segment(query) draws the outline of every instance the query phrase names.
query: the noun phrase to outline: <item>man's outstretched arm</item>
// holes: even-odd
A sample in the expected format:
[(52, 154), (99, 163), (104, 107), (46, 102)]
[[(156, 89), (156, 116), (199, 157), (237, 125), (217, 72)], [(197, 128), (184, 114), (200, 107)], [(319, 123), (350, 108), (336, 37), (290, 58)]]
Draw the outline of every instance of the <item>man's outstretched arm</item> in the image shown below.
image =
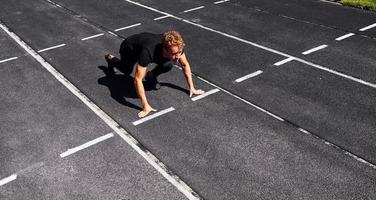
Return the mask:
[(192, 97), (193, 95), (197, 95), (205, 93), (204, 92), (204, 91), (200, 89), (195, 89), (192, 78), (192, 74), (191, 70), (190, 65), (186, 57), (185, 53), (184, 52), (179, 59), (179, 64), (180, 62), (185, 78), (186, 78), (189, 89), (189, 96)]
[(142, 81), (144, 77), (146, 74), (147, 68), (142, 66), (137, 63), (136, 65), (136, 69), (134, 81), (136, 91), (140, 99), (143, 110), (142, 111), (138, 113), (138, 115), (140, 118), (144, 117), (152, 111), (156, 111), (156, 109), (152, 108), (149, 104), (146, 97), (144, 86)]

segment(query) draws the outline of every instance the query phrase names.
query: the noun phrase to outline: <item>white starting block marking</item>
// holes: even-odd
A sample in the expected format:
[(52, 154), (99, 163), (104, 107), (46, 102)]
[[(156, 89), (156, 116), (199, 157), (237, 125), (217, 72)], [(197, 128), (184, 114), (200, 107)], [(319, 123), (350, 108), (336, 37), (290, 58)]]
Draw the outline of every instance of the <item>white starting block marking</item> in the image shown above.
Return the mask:
[(40, 50), (37, 52), (39, 53), (50, 50), (62, 47), (66, 45), (67, 44), (62, 44), (58, 45), (47, 48)]
[(93, 145), (108, 139), (114, 136), (114, 134), (112, 133), (110, 133), (103, 136), (97, 138), (81, 145), (77, 147), (70, 149), (69, 149), (65, 152), (61, 154), (60, 153), (60, 157), (64, 158), (65, 157), (75, 153), (79, 151), (89, 147)]
[(347, 38), (352, 36), (356, 34), (353, 33), (349, 33), (347, 34), (342, 36), (335, 39), (336, 41), (340, 41)]
[(155, 113), (143, 118), (133, 122), (133, 125), (137, 126), (138, 125), (145, 122), (160, 116), (167, 113), (176, 110), (172, 107), (166, 109)]
[(235, 82), (239, 83), (250, 78), (260, 75), (260, 74), (264, 72), (262, 70), (258, 70), (258, 71), (252, 73), (244, 76), (235, 80)]
[(365, 31), (372, 28), (376, 27), (376, 23), (373, 24), (368, 26), (367, 26), (358, 30), (362, 31)]
[(102, 33), (100, 34), (98, 34), (91, 36), (80, 39), (83, 41), (91, 39), (105, 35)]
[(296, 58), (290, 57), (289, 57), (285, 59), (275, 63), (272, 65), (278, 66), (282, 65), (295, 59)]
[(138, 26), (142, 25), (140, 24), (142, 23), (139, 23), (131, 25), (124, 27), (113, 30), (116, 32), (127, 29)]
[(18, 175), (14, 174), (10, 176), (0, 180), (0, 186), (4, 185), (16, 179), (18, 177), (16, 176)]
[(191, 98), (192, 101), (195, 101), (206, 97), (210, 95), (220, 91), (219, 89), (215, 89), (211, 90), (195, 97)]
[(13, 58), (3, 59), (5, 60), (0, 60), (0, 63), (8, 62), (9, 61), (14, 60), (19, 58), (17, 57), (11, 57)]
[(316, 47), (306, 51), (302, 52), (303, 55), (307, 55), (314, 52), (325, 48), (329, 46), (327, 45), (323, 45)]

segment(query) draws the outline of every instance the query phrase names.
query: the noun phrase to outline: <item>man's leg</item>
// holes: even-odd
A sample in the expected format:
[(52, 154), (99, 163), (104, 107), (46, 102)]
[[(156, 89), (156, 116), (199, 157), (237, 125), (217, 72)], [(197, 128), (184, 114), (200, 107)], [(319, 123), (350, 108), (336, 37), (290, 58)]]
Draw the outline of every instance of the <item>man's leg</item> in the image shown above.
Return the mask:
[(108, 64), (108, 67), (109, 73), (114, 73), (114, 68), (116, 68), (123, 73), (127, 75), (130, 75), (132, 72), (136, 61), (129, 51), (129, 53), (126, 54), (126, 53), (121, 54), (121, 59), (118, 58), (110, 54), (106, 54), (105, 58)]
[(108, 68), (108, 73), (113, 74), (114, 74), (114, 70), (115, 66), (117, 68), (121, 65), (121, 61), (120, 59), (116, 57), (111, 54), (106, 54), (105, 57), (106, 62), (107, 60)]

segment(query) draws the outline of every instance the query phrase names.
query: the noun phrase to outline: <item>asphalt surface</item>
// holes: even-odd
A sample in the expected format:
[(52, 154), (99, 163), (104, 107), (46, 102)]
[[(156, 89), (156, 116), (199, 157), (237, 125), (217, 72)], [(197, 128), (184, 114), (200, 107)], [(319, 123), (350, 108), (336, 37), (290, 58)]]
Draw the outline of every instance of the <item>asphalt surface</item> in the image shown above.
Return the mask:
[[(112, 0), (108, 1), (40, 0), (31, 1), (1, 2), (0, 13), (0, 70), (1, 74), (0, 85), (0, 199), (214, 199), (376, 199), (376, 56), (376, 27), (361, 31), (365, 27), (376, 23), (376, 13), (315, 0), (250, 1), (234, 0), (219, 2), (206, 0), (188, 1)], [(195, 101), (189, 98), (185, 78), (178, 67), (158, 78), (162, 88), (156, 91), (150, 83), (144, 82), (149, 103), (160, 111), (170, 111), (144, 122), (137, 121), (140, 103), (133, 85), (133, 78), (117, 71), (115, 75), (107, 75), (104, 54), (111, 52), (117, 55), (121, 41), (128, 36), (143, 31), (159, 33), (172, 29), (181, 32), (187, 44), (185, 51), (192, 67), (194, 86), (214, 93)], [(321, 45), (328, 45), (310, 53), (302, 53)], [(257, 72), (252, 78), (236, 81), (242, 77)], [(335, 39), (349, 33), (355, 34), (341, 40)], [(280, 65), (275, 63), (292, 58)]]

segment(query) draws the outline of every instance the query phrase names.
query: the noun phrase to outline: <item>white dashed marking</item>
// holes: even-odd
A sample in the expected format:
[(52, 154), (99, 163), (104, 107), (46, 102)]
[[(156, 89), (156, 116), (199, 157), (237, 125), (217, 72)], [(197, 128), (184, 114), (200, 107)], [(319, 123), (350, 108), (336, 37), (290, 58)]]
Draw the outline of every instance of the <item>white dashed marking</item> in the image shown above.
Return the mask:
[(326, 48), (328, 45), (322, 45), (317, 47), (316, 47), (306, 51), (302, 52), (303, 55), (307, 55), (316, 51)]
[(142, 23), (138, 23), (136, 24), (135, 24), (128, 26), (120, 28), (113, 30), (116, 32), (127, 29), (138, 26), (142, 25), (140, 24)]
[(87, 40), (101, 36), (105, 35), (102, 33), (100, 34), (99, 34), (87, 37), (81, 39), (82, 41)]
[(376, 23), (373, 24), (360, 29), (360, 31), (365, 31), (372, 28), (376, 27)]
[(38, 51), (38, 53), (50, 50), (62, 47), (66, 45), (67, 44), (62, 44), (58, 45), (51, 47), (43, 49)]
[(264, 72), (260, 70), (257, 71), (252, 73), (244, 76), (235, 80), (235, 82), (239, 83), (250, 78), (260, 75), (260, 74)]
[(67, 150), (67, 151), (60, 154), (60, 157), (64, 158), (65, 157), (75, 153), (79, 151), (89, 147), (93, 145), (108, 139), (114, 136), (114, 134), (112, 133), (110, 133), (103, 136), (99, 137), (95, 139), (85, 143), (77, 147), (70, 149)]
[(4, 185), (16, 179), (18, 177), (16, 176), (18, 175), (14, 174), (10, 176), (0, 180), (0, 186)]
[(9, 61), (14, 60), (19, 58), (17, 57), (11, 57), (13, 58), (3, 59), (5, 60), (0, 60), (0, 63), (8, 62)]
[(183, 11), (185, 13), (197, 10), (204, 8), (204, 6), (200, 6), (195, 8), (194, 8)]
[(335, 39), (336, 41), (340, 41), (350, 37), (356, 34), (352, 33), (349, 33), (347, 34), (342, 36)]
[(228, 0), (224, 0), (220, 1), (214, 2), (214, 4), (218, 4), (230, 1)]
[(192, 101), (195, 101), (206, 97), (217, 92), (219, 92), (219, 89), (214, 89), (209, 91), (208, 91), (202, 94), (195, 97), (191, 98)]
[(164, 15), (166, 16), (162, 16), (157, 18), (152, 19), (155, 21), (159, 20), (170, 17), (169, 15)]
[(176, 110), (172, 107), (170, 107), (170, 108), (162, 110), (156, 113), (152, 114), (148, 116), (133, 122), (133, 125), (137, 126), (138, 125), (145, 122), (160, 116), (165, 114), (167, 113)]
[(290, 58), (287, 58), (278, 62), (277, 62), (272, 65), (278, 66), (282, 65), (295, 59), (292, 57), (288, 57)]

